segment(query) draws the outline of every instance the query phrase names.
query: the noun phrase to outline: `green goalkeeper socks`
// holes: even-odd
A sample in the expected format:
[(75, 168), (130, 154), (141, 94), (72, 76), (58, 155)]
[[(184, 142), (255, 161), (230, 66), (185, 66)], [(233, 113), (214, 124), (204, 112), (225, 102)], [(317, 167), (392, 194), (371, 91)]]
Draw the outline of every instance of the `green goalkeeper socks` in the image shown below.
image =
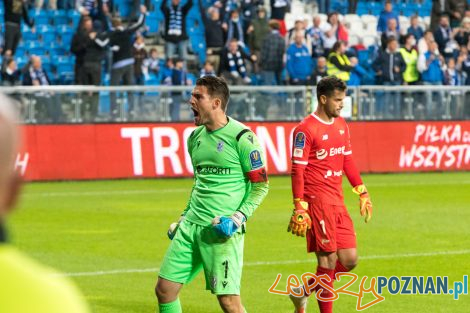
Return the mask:
[(159, 304), (158, 308), (160, 313), (182, 313), (182, 309), (180, 304), (179, 297), (178, 299), (174, 301), (169, 303)]

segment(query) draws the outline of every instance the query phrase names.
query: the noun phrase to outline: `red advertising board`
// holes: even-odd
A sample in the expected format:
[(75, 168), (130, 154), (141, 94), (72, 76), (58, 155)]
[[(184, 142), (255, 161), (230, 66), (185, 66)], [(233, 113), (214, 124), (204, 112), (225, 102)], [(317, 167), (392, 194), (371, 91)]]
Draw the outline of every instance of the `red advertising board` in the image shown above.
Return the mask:
[[(186, 151), (186, 140), (194, 128), (193, 124), (107, 124), (85, 125), (40, 125), (23, 127), (24, 137), (23, 150), (18, 154), (16, 165), (27, 180), (66, 180), (147, 177), (175, 177), (192, 175), (191, 163)], [(350, 128), (354, 157), (361, 172), (402, 172), (425, 171), (470, 170), (470, 121), (451, 121), (447, 122), (350, 122)], [(246, 123), (257, 135), (266, 152), (269, 174), (288, 174), (290, 169), (291, 135), (296, 123)]]

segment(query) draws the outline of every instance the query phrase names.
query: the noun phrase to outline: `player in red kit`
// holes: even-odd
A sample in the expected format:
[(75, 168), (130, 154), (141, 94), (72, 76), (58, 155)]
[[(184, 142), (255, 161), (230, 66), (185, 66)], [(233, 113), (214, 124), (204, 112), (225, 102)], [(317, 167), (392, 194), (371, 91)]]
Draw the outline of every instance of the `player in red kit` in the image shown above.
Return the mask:
[[(357, 264), (356, 237), (352, 221), (344, 204), (342, 185), (342, 175), (346, 175), (355, 192), (360, 196), (360, 214), (365, 217), (365, 223), (370, 220), (372, 213), (372, 205), (368, 194), (353, 160), (348, 126), (345, 121), (340, 115), (347, 88), (343, 81), (333, 76), (323, 78), (317, 85), (318, 109), (302, 121), (294, 131), (292, 161), (292, 188), (294, 200), (294, 211), (287, 230), (294, 234), (307, 238), (307, 251), (316, 253), (318, 264), (316, 274), (318, 276), (325, 274), (332, 278), (329, 282), (323, 279), (332, 288), (336, 272), (347, 272), (353, 269)], [(304, 291), (304, 296), (300, 297), (291, 296), (296, 313), (305, 313), (309, 288), (302, 287)], [(321, 313), (332, 313), (333, 302), (317, 300)], [(332, 296), (331, 291), (323, 290), (320, 295), (324, 299)], [(296, 293), (301, 294), (299, 287)], [(308, 284), (313, 284), (313, 278)]]

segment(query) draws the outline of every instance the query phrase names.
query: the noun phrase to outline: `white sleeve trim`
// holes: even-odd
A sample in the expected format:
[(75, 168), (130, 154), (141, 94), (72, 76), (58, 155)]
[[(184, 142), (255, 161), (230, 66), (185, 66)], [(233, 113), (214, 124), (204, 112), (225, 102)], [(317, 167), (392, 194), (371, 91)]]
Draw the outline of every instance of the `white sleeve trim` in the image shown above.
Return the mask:
[(308, 162), (307, 161), (303, 161), (293, 160), (293, 163), (298, 164), (304, 165), (308, 165)]
[(348, 151), (347, 151), (342, 154), (346, 155), (351, 155), (352, 154), (352, 150)]

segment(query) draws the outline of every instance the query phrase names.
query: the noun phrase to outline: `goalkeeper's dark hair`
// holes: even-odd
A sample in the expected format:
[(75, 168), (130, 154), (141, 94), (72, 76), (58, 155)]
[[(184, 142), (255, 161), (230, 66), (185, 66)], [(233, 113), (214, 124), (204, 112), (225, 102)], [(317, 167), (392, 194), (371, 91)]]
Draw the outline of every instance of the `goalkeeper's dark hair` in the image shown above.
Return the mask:
[(211, 98), (219, 98), (221, 102), (221, 107), (224, 112), (226, 111), (229, 100), (230, 94), (228, 86), (226, 82), (223, 78), (212, 76), (204, 76), (196, 80), (196, 86), (206, 86), (208, 94)]
[(318, 82), (316, 90), (317, 92), (317, 98), (319, 102), (320, 100), (320, 96), (325, 95), (323, 96), (329, 97), (333, 95), (336, 90), (344, 92), (347, 88), (345, 82), (338, 78), (334, 76), (327, 76), (322, 79)]

